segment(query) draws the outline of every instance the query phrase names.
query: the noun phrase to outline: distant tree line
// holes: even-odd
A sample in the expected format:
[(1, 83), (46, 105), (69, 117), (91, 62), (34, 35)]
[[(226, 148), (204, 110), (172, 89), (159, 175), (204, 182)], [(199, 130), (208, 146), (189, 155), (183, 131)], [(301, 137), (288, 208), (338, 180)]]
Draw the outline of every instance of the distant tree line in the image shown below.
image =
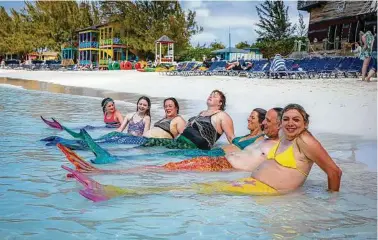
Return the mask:
[(154, 41), (163, 35), (166, 35), (175, 41), (175, 47), (176, 53), (180, 53), (190, 47), (190, 37), (204, 30), (195, 22), (196, 12), (190, 10), (186, 12), (182, 9), (178, 1), (89, 1), (72, 1), (39, 1), (25, 2), (25, 7), (20, 11), (11, 9), (9, 15), (4, 7), (0, 7), (0, 20), (2, 24), (0, 26), (0, 55), (9, 54), (13, 54), (24, 55), (32, 51), (37, 51), (43, 49), (48, 49), (52, 51), (60, 51), (61, 45), (77, 41), (78, 35), (77, 30), (83, 28), (103, 23), (115, 21), (119, 21), (125, 28), (126, 33), (124, 38), (129, 48), (134, 50), (137, 55), (142, 58), (155, 51)]
[[(77, 30), (83, 28), (103, 23), (117, 21), (121, 23), (125, 31), (124, 41), (131, 50), (140, 58), (153, 57), (155, 49), (154, 41), (163, 35), (166, 35), (175, 41), (175, 53), (177, 60), (202, 60), (203, 56), (211, 57), (213, 50), (225, 48), (223, 43), (215, 41), (208, 45), (190, 45), (190, 38), (204, 29), (196, 23), (196, 12), (189, 10), (185, 12), (178, 1), (77, 1), (39, 1), (25, 2), (25, 6), (20, 12), (13, 9), (8, 13), (4, 7), (0, 7), (0, 55), (11, 54), (17, 54), (23, 56), (33, 51), (39, 51), (46, 49), (53, 51), (60, 51), (62, 44), (77, 42), (78, 35)], [(235, 44), (235, 48), (259, 48), (265, 57), (270, 58), (276, 53), (284, 55), (289, 54), (294, 46), (294, 41), (300, 39), (304, 41), (307, 34), (307, 29), (303, 19), (303, 15), (299, 14), (299, 24), (291, 24), (288, 15), (288, 8), (282, 0), (266, 0), (256, 7), (259, 18), (259, 23), (251, 27), (259, 36), (255, 43), (249, 44), (246, 40)]]

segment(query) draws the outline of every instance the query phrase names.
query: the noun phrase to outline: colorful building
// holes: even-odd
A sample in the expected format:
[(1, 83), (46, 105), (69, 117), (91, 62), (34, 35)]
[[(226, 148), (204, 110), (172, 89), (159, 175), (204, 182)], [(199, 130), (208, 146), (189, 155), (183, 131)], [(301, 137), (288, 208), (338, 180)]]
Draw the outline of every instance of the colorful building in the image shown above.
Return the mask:
[(115, 61), (118, 62), (126, 60), (126, 46), (122, 39), (125, 35), (124, 30), (119, 23), (112, 22), (114, 23), (109, 23), (97, 26), (99, 37), (99, 52), (98, 56), (99, 62), (99, 68), (108, 68), (108, 65)]
[(97, 26), (92, 26), (84, 29), (78, 30), (79, 34), (78, 38), (79, 44), (79, 52), (78, 61), (79, 65), (84, 66), (88, 65), (87, 66), (91, 65), (94, 67), (98, 66), (99, 52), (98, 32)]
[(253, 59), (257, 60), (258, 59), (262, 59), (263, 57), (259, 49), (255, 48), (252, 48), (240, 49), (232, 47), (228, 47), (228, 48), (221, 49), (213, 51), (211, 52), (221, 59), (227, 60), (230, 61), (241, 59)]

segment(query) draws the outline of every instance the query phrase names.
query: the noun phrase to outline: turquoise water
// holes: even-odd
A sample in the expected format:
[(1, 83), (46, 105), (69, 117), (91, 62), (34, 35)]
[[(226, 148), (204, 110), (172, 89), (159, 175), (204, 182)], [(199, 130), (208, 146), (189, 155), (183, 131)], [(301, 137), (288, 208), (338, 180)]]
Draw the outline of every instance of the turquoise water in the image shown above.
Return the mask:
[[(46, 147), (39, 139), (52, 135), (69, 136), (49, 128), (40, 120), (38, 116), (54, 117), (70, 127), (79, 127), (87, 124), (102, 125), (99, 94), (87, 94), (96, 91), (86, 89), (76, 92), (71, 92), (66, 89), (58, 92), (89, 95), (94, 97), (79, 96), (18, 88), (7, 85), (0, 85), (0, 168), (0, 239), (102, 239), (106, 238), (113, 239), (288, 239), (376, 239), (377, 199), (376, 142), (363, 140), (354, 137), (320, 133), (316, 135), (343, 170), (342, 189), (340, 193), (331, 194), (325, 191), (327, 185), (326, 176), (318, 167), (314, 167), (304, 186), (293, 194), (276, 197), (261, 197), (218, 195), (200, 195), (188, 192), (173, 192), (135, 197), (122, 197), (105, 202), (94, 203), (82, 197), (77, 191), (82, 187), (75, 182), (65, 177), (65, 171), (59, 167), (63, 164), (70, 165), (56, 147)], [(142, 173), (134, 175), (104, 175), (93, 177), (101, 183), (134, 188), (148, 186), (188, 185), (195, 182), (206, 182), (216, 180), (231, 180), (248, 176), (248, 173), (235, 172), (233, 173)], [(122, 161), (102, 167), (113, 168), (125, 168), (166, 163), (167, 159), (154, 159), (141, 161)], [(118, 106), (123, 113), (135, 110), (135, 102), (139, 95), (128, 94), (127, 103), (119, 103)], [(181, 112), (186, 118), (197, 113), (196, 103), (187, 101), (182, 103)], [(153, 98), (153, 122), (163, 115), (160, 98)], [(230, 108), (230, 113), (236, 123), (244, 121), (248, 113), (238, 113)], [(125, 146), (113, 146), (107, 145), (107, 149), (116, 154), (125, 154)], [(103, 134), (106, 130), (101, 129), (90, 132), (94, 137)], [(80, 155), (87, 159), (94, 158), (90, 153), (79, 151)], [(242, 127), (237, 127), (237, 132), (243, 133)], [(43, 83), (36, 89), (43, 89)], [(147, 153), (155, 150), (150, 148)], [(46, 90), (52, 90), (50, 85)]]

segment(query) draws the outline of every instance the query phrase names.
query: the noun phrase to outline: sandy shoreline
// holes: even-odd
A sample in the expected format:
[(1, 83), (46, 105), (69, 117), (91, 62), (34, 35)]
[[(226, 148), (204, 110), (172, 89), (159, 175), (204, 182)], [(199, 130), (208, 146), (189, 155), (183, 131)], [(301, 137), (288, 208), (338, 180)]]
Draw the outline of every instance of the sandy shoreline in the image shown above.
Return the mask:
[(310, 129), (317, 132), (324, 132), (355, 135), (370, 139), (376, 139), (377, 135), (377, 82), (367, 83), (351, 79), (282, 80), (256, 79), (233, 77), (202, 76), (198, 77), (178, 77), (164, 76), (157, 73), (142, 73), (134, 71), (73, 72), (34, 71), (6, 70), (0, 70), (0, 77), (5, 77), (41, 81), (71, 86), (95, 88), (114, 91), (145, 94), (154, 97), (174, 97), (191, 100), (203, 100), (204, 104), (198, 108), (205, 107), (206, 96), (214, 89), (219, 89), (225, 92), (227, 97), (227, 110), (231, 113), (248, 113), (255, 107), (271, 108), (277, 106), (284, 106), (289, 103), (299, 103), (308, 111), (311, 117)]

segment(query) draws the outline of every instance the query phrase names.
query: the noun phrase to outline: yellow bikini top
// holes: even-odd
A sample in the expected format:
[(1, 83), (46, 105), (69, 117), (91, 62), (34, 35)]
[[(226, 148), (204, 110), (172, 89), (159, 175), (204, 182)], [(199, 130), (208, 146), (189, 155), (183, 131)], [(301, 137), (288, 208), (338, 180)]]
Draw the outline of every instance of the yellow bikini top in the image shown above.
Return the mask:
[(294, 153), (293, 144), (289, 146), (286, 150), (281, 153), (277, 154), (277, 151), (279, 147), (281, 140), (279, 142), (272, 147), (268, 153), (267, 158), (267, 160), (274, 160), (279, 164), (284, 167), (295, 169), (299, 172), (306, 176), (309, 176), (301, 170), (297, 168), (296, 161)]

